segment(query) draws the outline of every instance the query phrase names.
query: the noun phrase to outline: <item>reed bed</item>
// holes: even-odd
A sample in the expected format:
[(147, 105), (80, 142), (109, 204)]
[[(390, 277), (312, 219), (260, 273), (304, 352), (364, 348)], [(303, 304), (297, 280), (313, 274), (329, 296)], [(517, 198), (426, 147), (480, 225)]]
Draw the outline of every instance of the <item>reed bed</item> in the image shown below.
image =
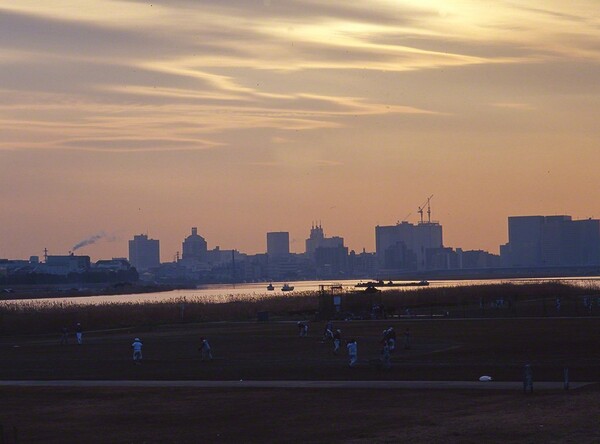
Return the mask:
[(71, 331), (79, 321), (86, 331), (130, 327), (153, 327), (161, 324), (194, 323), (216, 321), (241, 321), (256, 320), (258, 312), (268, 312), (272, 317), (292, 315), (299, 312), (309, 312), (317, 309), (318, 299), (315, 293), (307, 292), (292, 297), (282, 296), (254, 296), (242, 295), (216, 300), (182, 297), (152, 302), (106, 302), (98, 304), (84, 304), (65, 301), (33, 301), (3, 302), (0, 306), (0, 335), (52, 333), (59, 332), (64, 326)]
[[(364, 300), (367, 299), (369, 303), (383, 305), (388, 314), (440, 314), (460, 316), (480, 316), (484, 314), (501, 314), (543, 316), (560, 314), (568, 316), (600, 315), (600, 287), (596, 281), (592, 281), (587, 285), (577, 285), (557, 281), (538, 283), (510, 283), (434, 288), (427, 287), (410, 290), (389, 290), (371, 294), (352, 294), (345, 297), (345, 310), (354, 313), (364, 311)], [(587, 299), (589, 306), (583, 304)], [(558, 300), (560, 308), (556, 309)]]
[[(316, 313), (319, 308), (319, 292), (297, 292), (293, 295), (243, 295), (212, 299), (185, 297), (153, 302), (108, 302), (97, 304), (72, 303), (67, 301), (4, 301), (0, 303), (0, 335), (58, 333), (64, 326), (71, 331), (78, 321), (86, 331), (133, 327), (151, 328), (162, 324), (195, 323), (219, 321), (255, 321), (260, 312), (269, 312), (269, 319), (300, 319)], [(367, 318), (375, 305), (383, 305), (388, 315), (421, 315), (484, 316), (495, 315), (528, 316), (547, 316), (558, 315), (573, 316), (600, 315), (600, 287), (595, 283), (583, 286), (559, 282), (546, 282), (520, 285), (514, 283), (406, 290), (389, 290), (373, 294), (353, 291), (342, 294), (342, 311), (338, 316), (343, 317), (350, 312)], [(491, 309), (499, 299), (505, 303), (501, 308)], [(587, 298), (593, 302), (589, 310), (582, 302)], [(556, 299), (561, 300), (561, 312), (556, 311)]]

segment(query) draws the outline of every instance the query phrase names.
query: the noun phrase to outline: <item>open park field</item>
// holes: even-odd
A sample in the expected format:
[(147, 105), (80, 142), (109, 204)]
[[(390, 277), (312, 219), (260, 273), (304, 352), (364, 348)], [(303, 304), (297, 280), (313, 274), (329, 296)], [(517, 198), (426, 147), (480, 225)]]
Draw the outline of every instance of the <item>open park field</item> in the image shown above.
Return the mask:
[[(311, 322), (308, 337), (299, 337), (295, 322), (237, 322), (169, 325), (84, 333), (84, 344), (59, 345), (59, 334), (0, 337), (0, 380), (211, 380), (215, 381), (322, 380), (426, 380), (475, 381), (480, 375), (490, 375), (497, 381), (522, 381), (523, 364), (531, 363), (536, 381), (562, 381), (564, 366), (569, 368), (571, 381), (598, 381), (600, 373), (600, 322), (593, 318), (552, 318), (380, 320), (335, 322), (345, 339), (357, 338), (359, 351), (359, 365), (349, 369), (345, 352), (335, 356), (331, 342), (322, 342), (324, 322)], [(599, 442), (600, 391), (594, 383), (573, 391), (540, 391), (526, 395), (520, 390), (449, 390), (249, 388), (140, 387), (1, 387), (0, 421), (6, 442), (408, 442)], [(392, 325), (398, 333), (398, 349), (393, 353), (391, 369), (379, 368), (381, 332)], [(132, 364), (130, 344), (137, 335), (144, 343), (144, 363), (138, 366)], [(209, 338), (215, 358), (210, 362), (201, 362), (198, 349), (201, 336)], [(408, 327), (410, 332), (410, 349), (403, 348), (403, 334)]]

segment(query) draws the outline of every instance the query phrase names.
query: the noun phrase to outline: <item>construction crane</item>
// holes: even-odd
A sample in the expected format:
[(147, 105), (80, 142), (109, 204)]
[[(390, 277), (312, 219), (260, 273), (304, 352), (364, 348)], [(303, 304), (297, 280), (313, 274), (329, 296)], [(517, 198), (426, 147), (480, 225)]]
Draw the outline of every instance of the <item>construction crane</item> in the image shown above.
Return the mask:
[(430, 200), (432, 199), (433, 195), (432, 195), (427, 198), (427, 199), (422, 205), (418, 207), (418, 212), (420, 215), (420, 223), (422, 224), (424, 223), (423, 216), (423, 211), (426, 205), (427, 206), (428, 222), (429, 223), (431, 223), (431, 215)]
[[(402, 222), (406, 222), (408, 221), (408, 218), (413, 214), (411, 213), (407, 214), (402, 220)], [(399, 221), (397, 221), (397, 225), (398, 224), (402, 223)]]

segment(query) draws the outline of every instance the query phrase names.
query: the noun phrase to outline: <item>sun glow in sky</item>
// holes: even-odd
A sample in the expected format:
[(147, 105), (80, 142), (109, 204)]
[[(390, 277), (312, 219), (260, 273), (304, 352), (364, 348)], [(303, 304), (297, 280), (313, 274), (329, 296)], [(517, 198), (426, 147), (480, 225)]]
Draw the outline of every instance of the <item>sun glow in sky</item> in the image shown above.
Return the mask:
[(266, 251), (266, 231), (289, 231), (293, 250), (301, 253), (312, 222), (320, 219), (327, 235), (343, 236), (351, 249), (374, 251), (374, 226), (417, 220), (417, 208), (432, 193), (432, 216), (443, 224), (445, 246), (493, 251), (506, 241), (508, 215), (569, 214), (577, 218), (600, 217), (598, 108), (600, 104), (600, 9), (596, 0), (501, 0), (493, 3), (481, 0), (408, 1), (278, 0), (163, 1), (63, 0), (0, 0), (0, 257), (27, 258), (48, 248), (51, 254), (64, 254), (80, 240), (105, 232), (102, 240), (79, 250), (95, 259), (127, 255), (127, 239), (142, 232), (161, 240), (162, 260), (171, 260), (194, 225), (210, 245), (253, 253)]

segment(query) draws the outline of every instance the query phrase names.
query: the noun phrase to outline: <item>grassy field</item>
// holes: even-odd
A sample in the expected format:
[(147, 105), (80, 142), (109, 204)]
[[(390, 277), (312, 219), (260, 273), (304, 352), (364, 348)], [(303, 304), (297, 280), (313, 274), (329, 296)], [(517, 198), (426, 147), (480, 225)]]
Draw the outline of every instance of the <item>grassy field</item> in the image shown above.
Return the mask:
[[(314, 389), (54, 388), (0, 388), (0, 419), (6, 443), (17, 442), (69, 443), (73, 442), (106, 443), (284, 442), (361, 443), (426, 442), (464, 443), (495, 442), (557, 443), (562, 442), (590, 443), (599, 441), (598, 408), (600, 392), (595, 385), (567, 392), (511, 392), (444, 390), (438, 391), (340, 389)], [(520, 380), (524, 362), (532, 363), (535, 381), (548, 380), (561, 381), (563, 365), (570, 365), (571, 380), (596, 381), (600, 370), (600, 323), (595, 319), (532, 319), (348, 321), (334, 323), (346, 337), (356, 337), (359, 344), (359, 366), (348, 369), (346, 355), (334, 356), (330, 342), (321, 342), (324, 323), (311, 322), (308, 337), (298, 337), (295, 322), (261, 323), (217, 323), (198, 325), (175, 325), (149, 329), (84, 333), (84, 345), (60, 345), (58, 336), (14, 336), (0, 341), (0, 379), (160, 379), (259, 380), (263, 379), (404, 380), (416, 379), (473, 380), (484, 373), (498, 380)], [(372, 364), (379, 356), (381, 331), (391, 324), (401, 333), (408, 327), (411, 333), (411, 349), (395, 351), (389, 371)], [(130, 344), (135, 335), (144, 341), (144, 363), (138, 367), (132, 363)], [(200, 336), (209, 337), (215, 354), (213, 362), (201, 362), (198, 350)]]
[[(473, 380), (482, 375), (490, 375), (499, 380), (521, 380), (523, 365), (529, 363), (534, 366), (536, 380), (561, 381), (564, 366), (569, 366), (572, 380), (595, 381), (600, 373), (600, 321), (594, 318), (547, 318), (543, 319), (492, 319), (470, 320), (453, 319), (362, 321), (341, 321), (334, 324), (335, 328), (340, 328), (344, 339), (357, 338), (359, 351), (359, 367), (350, 369), (345, 354), (334, 355), (331, 342), (321, 342), (325, 322), (310, 322), (309, 337), (298, 337), (296, 322), (179, 324), (103, 332), (85, 332), (83, 346), (73, 344), (59, 345), (59, 335), (5, 337), (0, 339), (0, 379), (7, 379), (271, 379), (330, 379)], [(380, 356), (382, 330), (392, 325), (398, 333), (399, 348), (392, 356), (392, 369), (379, 370), (374, 363)], [(132, 366), (130, 344), (136, 335), (144, 342), (144, 365)], [(202, 336), (209, 338), (215, 359), (209, 363), (201, 363), (198, 348)], [(404, 350), (402, 346), (403, 334), (407, 327), (410, 331), (410, 349)]]
[[(306, 296), (289, 305), (284, 301), (262, 301), (259, 307), (237, 301), (206, 308), (208, 318), (234, 306), (235, 316), (254, 318), (257, 311), (268, 309), (283, 321), (193, 322), (197, 305), (181, 319), (177, 304), (143, 307), (105, 307), (84, 316), (84, 345), (59, 343), (60, 336), (49, 315), (63, 313), (55, 306), (47, 312), (32, 306), (17, 314), (33, 323), (39, 321), (43, 327), (5, 332), (0, 337), (0, 379), (217, 380), (475, 380), (482, 375), (491, 375), (495, 380), (520, 381), (525, 363), (533, 365), (534, 381), (562, 381), (564, 366), (569, 368), (571, 381), (598, 381), (600, 370), (600, 320), (593, 317), (560, 317), (554, 314), (534, 319), (495, 310), (477, 319), (462, 318), (462, 313), (450, 317), (336, 321), (333, 326), (342, 330), (343, 339), (357, 338), (359, 351), (359, 366), (349, 369), (347, 354), (334, 355), (331, 342), (321, 340), (325, 322), (310, 321), (309, 337), (299, 337), (296, 321), (306, 306), (317, 302)], [(0, 388), (0, 431), (5, 443), (20, 442), (68, 443), (257, 442), (351, 442), (355, 443), (432, 442), (534, 442), (600, 442), (599, 410), (600, 392), (597, 384), (567, 392), (510, 392), (443, 390), (437, 391), (338, 389), (315, 389), (51, 388)], [(392, 325), (398, 333), (398, 349), (394, 352), (390, 370), (379, 367), (382, 330)], [(138, 366), (132, 364), (130, 344), (137, 335), (144, 343), (144, 363)], [(201, 337), (210, 339), (215, 360), (201, 363), (198, 349)], [(410, 349), (403, 348), (403, 333), (410, 329)], [(167, 306), (174, 323), (161, 323)], [(107, 324), (104, 317), (112, 313), (121, 321)], [(541, 300), (532, 296), (518, 300), (522, 303)], [(479, 296), (474, 292), (472, 298), (475, 311)], [(4, 312), (5, 329), (12, 314)], [(445, 305), (455, 297), (446, 293)], [(146, 310), (136, 314), (134, 308)]]

